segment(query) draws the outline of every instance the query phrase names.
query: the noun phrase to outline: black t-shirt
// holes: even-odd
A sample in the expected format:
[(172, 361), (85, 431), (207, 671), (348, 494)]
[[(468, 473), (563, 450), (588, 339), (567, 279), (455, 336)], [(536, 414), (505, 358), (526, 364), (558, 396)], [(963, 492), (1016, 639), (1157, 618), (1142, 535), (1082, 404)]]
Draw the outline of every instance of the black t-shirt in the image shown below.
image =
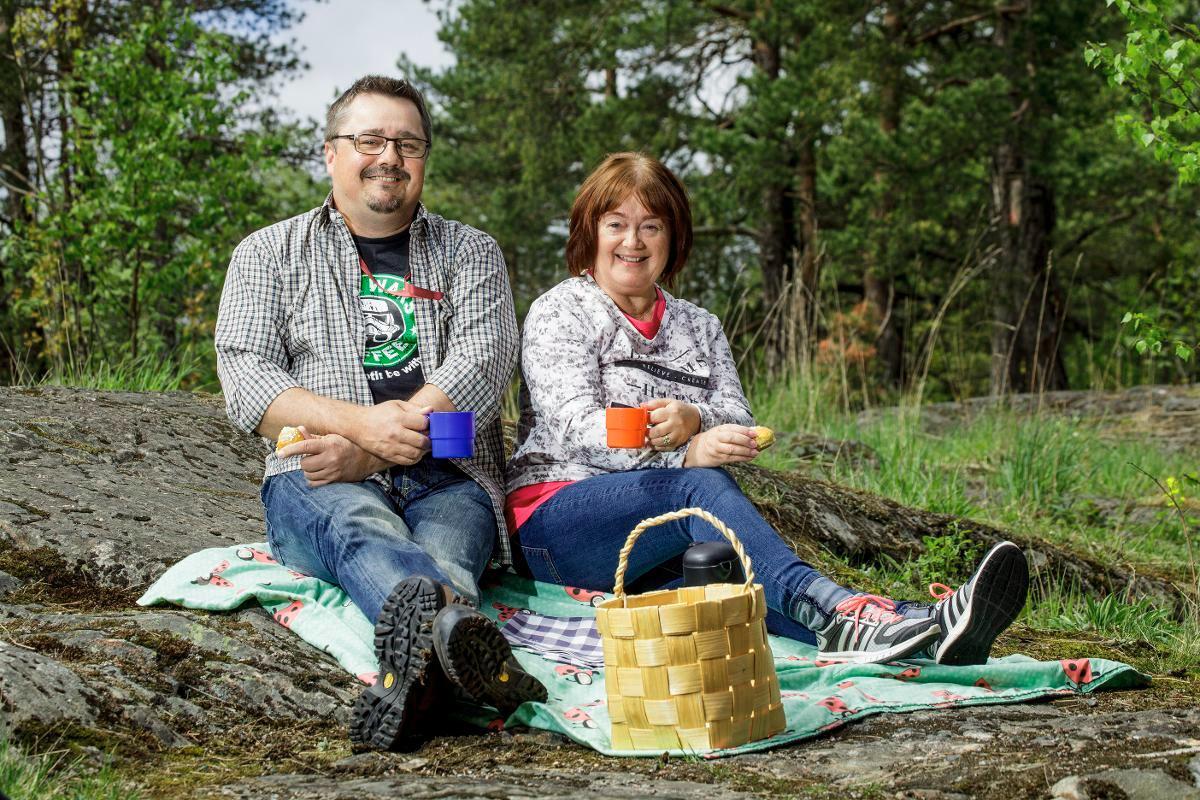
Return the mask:
[(353, 237), (359, 253), (376, 280), (364, 274), (360, 277), (359, 297), (367, 334), (364, 367), (375, 403), (395, 399), (407, 400), (424, 384), (412, 298), (393, 297), (389, 292), (399, 294), (405, 287), (410, 276), (409, 257), (409, 234), (407, 230), (393, 236), (382, 238)]

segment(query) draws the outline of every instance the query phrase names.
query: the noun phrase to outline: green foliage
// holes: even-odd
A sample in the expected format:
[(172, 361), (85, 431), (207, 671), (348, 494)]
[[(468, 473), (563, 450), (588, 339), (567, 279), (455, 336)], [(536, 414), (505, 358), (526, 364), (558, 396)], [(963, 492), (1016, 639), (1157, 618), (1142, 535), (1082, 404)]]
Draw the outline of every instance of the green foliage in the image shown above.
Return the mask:
[(835, 473), (839, 482), (887, 496), (901, 503), (935, 512), (968, 517), (978, 512), (978, 507), (968, 492), (967, 475), (960, 465), (940, 462), (933, 456), (938, 445), (908, 425), (902, 424), (889, 431), (875, 429), (867, 439), (867, 444), (874, 448), (883, 465), (878, 471), (860, 472), (847, 464)]
[(1128, 21), (1128, 27), (1123, 50), (1104, 43), (1092, 43), (1083, 53), (1087, 63), (1106, 72), (1111, 85), (1125, 87), (1136, 110), (1120, 114), (1116, 119), (1119, 131), (1152, 151), (1158, 160), (1170, 163), (1178, 170), (1179, 180), (1186, 184), (1200, 181), (1200, 81), (1200, 29), (1193, 21), (1196, 7), (1190, 2), (1170, 1), (1157, 3), (1128, 0), (1106, 0), (1106, 5), (1113, 7)]
[(1093, 631), (1126, 640), (1150, 642), (1161, 645), (1171, 645), (1183, 631), (1183, 627), (1173, 619), (1169, 610), (1157, 606), (1146, 597), (1130, 601), (1114, 594), (1099, 599), (1074, 589), (1052, 591), (1039, 598), (1038, 602), (1030, 607), (1027, 616), (1028, 623), (1054, 630)]
[[(1193, 52), (1184, 1), (1156, 7), (1167, 33), (1151, 35), (1128, 2), (1118, 14), (1090, 0), (965, 10), (961, 3), (758, 2), (678, 3), (667, 0), (467, 0), (443, 3), (439, 36), (456, 59), (447, 70), (420, 69), (401, 57), (399, 69), (426, 89), (436, 117), (425, 199), (431, 209), (494, 234), (507, 256), (519, 312), (562, 276), (567, 213), (579, 181), (609, 151), (638, 148), (660, 156), (683, 177), (693, 199), (697, 245), (675, 292), (721, 315), (742, 363), (803, 389), (814, 362), (844, 360), (835, 391), (843, 408), (887, 403), (919, 379), (926, 396), (942, 399), (988, 392), (998, 360), (1012, 355), (999, 339), (1018, 317), (1055, 317), (1072, 386), (1196, 380), (1198, 359), (1130, 359), (1111, 323), (1127, 308), (1140, 308), (1180, 343), (1199, 342), (1200, 233), (1193, 221), (1200, 188), (1178, 185), (1171, 166), (1123, 139), (1112, 119), (1129, 111), (1129, 86), (1179, 41), (1169, 66), (1189, 81)], [(5, 194), (0, 241), (0, 372), (30, 381), (67, 364), (208, 349), (227, 255), (245, 233), (318, 203), (326, 188), (296, 166), (312, 156), (312, 136), (254, 108), (269, 107), (268, 81), (295, 67), (295, 54), (254, 37), (287, 26), (293, 12), (275, 0), (141, 4), (125, 0), (86, 7), (74, 0), (23, 0), (11, 29), (0, 28), (0, 115), (26, 125), (26, 153), (7, 140), (0, 161), (6, 175), (23, 163), (31, 195)], [(1047, 197), (1044, 239), (1026, 272), (1014, 271), (1013, 233), (1030, 207), (995, 208), (1000, 151), (1020, 146), (1016, 198)], [(1122, 66), (1128, 77), (1110, 83), (1083, 58), (1087, 41), (1134, 41), (1141, 55)], [(795, 331), (810, 314), (813, 321), (781, 373), (779, 329)], [(212, 357), (207, 355), (189, 384), (213, 385)], [(783, 292), (805, 285), (803, 311)], [(1153, 102), (1181, 99), (1146, 83)], [(13, 118), (9, 86), (24, 86)], [(1183, 117), (1172, 141), (1188, 145)], [(1107, 51), (1097, 44), (1088, 55), (1094, 67)], [(1043, 296), (1039, 270), (1053, 277)], [(1034, 349), (1058, 346), (1049, 334)]]
[(0, 792), (14, 800), (137, 800), (140, 795), (122, 784), (107, 765), (90, 774), (82, 758), (73, 758), (63, 752), (52, 752), (40, 755), (29, 755), (0, 735)]
[(960, 527), (958, 523), (952, 523), (950, 532), (940, 536), (928, 536), (921, 538), (925, 550), (913, 561), (912, 568), (916, 580), (931, 580), (952, 585), (962, 582), (969, 578), (982, 554), (980, 549)]
[(922, 537), (923, 550), (914, 558), (902, 562), (883, 554), (879, 563), (867, 568), (861, 588), (869, 588), (885, 596), (906, 599), (918, 598), (933, 603), (936, 597), (934, 584), (941, 584), (952, 589), (968, 579), (982, 554), (981, 550), (956, 521), (949, 527), (949, 532), (943, 535)]
[[(846, 395), (854, 402), (884, 402), (896, 388), (889, 358), (912, 380), (929, 350), (928, 392), (938, 398), (978, 394), (990, 388), (995, 332), (1011, 287), (1030, 277), (1011, 273), (995, 247), (1003, 227), (991, 199), (998, 148), (1021, 142), (1025, 182), (1050, 196), (1053, 214), (1046, 244), (1054, 276), (1071, 302), (1062, 309), (1065, 356), (1074, 383), (1157, 379), (1160, 375), (1111, 357), (1111, 318), (1156, 275), (1153, 292), (1193, 294), (1199, 282), (1188, 280), (1200, 236), (1189, 222), (1197, 193), (1174, 186), (1171, 171), (1144, 152), (1131, 150), (1112, 124), (1127, 94), (1084, 64), (1085, 41), (1124, 35), (1124, 19), (1084, 0), (985, 14), (966, 14), (958, 3), (872, 5), (839, 2), (682, 4), (660, 0), (611, 0), (599, 6), (574, 0), (470, 0), (442, 5), (440, 37), (457, 61), (438, 72), (400, 62), (434, 100), (436, 139), (426, 191), (431, 206), (492, 232), (506, 253), (520, 312), (535, 296), (565, 276), (561, 256), (574, 188), (605, 153), (638, 148), (660, 156), (684, 178), (692, 199), (698, 239), (677, 293), (724, 316), (737, 353), (786, 380), (771, 357), (776, 326), (796, 325), (797, 312), (779, 312), (780, 280), (794, 283), (810, 258), (816, 309), (812, 344), (857, 354)], [(1013, 318), (1040, 314), (1042, 299), (1034, 284), (1030, 297), (1017, 296)], [(886, 318), (900, 341), (892, 356), (877, 338)], [(863, 303), (868, 275), (886, 296)], [(1001, 42), (997, 22), (1009, 31)]]
[[(285, 176), (287, 155), (298, 150), (300, 130), (278, 123), (271, 114), (249, 111), (259, 100), (260, 87), (245, 80), (246, 44), (232, 35), (203, 28), (188, 7), (167, 3), (130, 8), (120, 35), (90, 39), (81, 34), (56, 91), (65, 99), (63, 134), (57, 145), (57, 162), (37, 191), (25, 200), (29, 218), (16, 220), (13, 232), (0, 246), (0, 262), (13, 283), (0, 311), (9, 313), (1, 332), (10, 355), (27, 353), (24, 380), (51, 372), (59, 379), (103, 363), (145, 364), (181, 349), (208, 351), (227, 257), (239, 238), (278, 217), (296, 181)], [(305, 206), (321, 195), (309, 184)], [(131, 376), (144, 370), (139, 366), (124, 371)], [(285, 190), (271, 197), (264, 188)]]
[(1188, 362), (1199, 347), (1177, 338), (1172, 338), (1169, 333), (1158, 326), (1147, 314), (1139, 312), (1127, 312), (1121, 320), (1122, 326), (1128, 326), (1134, 335), (1128, 344), (1140, 355), (1158, 355), (1163, 352), (1165, 345), (1175, 357)]

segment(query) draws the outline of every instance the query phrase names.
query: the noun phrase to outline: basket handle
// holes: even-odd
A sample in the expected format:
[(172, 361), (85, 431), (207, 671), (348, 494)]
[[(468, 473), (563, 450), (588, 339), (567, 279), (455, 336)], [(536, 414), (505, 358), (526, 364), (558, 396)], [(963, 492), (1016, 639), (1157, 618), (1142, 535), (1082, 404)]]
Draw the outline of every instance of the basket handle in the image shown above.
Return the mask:
[(618, 563), (614, 584), (615, 595), (621, 599), (624, 607), (625, 603), (624, 579), (628, 564), (628, 558), (636, 541), (645, 530), (658, 525), (692, 516), (700, 517), (708, 522), (731, 543), (744, 568), (747, 577), (743, 589), (750, 591), (755, 577), (750, 560), (735, 533), (714, 515), (699, 507), (681, 509), (643, 520), (632, 530), (619, 553)]

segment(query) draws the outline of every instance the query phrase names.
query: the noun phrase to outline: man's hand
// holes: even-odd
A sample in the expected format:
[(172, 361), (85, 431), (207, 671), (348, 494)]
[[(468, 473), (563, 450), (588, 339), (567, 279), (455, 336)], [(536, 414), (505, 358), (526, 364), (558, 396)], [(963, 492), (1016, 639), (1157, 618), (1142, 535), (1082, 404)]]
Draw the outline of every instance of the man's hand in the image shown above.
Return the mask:
[(753, 428), (730, 423), (712, 428), (697, 435), (691, 439), (684, 461), (684, 467), (714, 467), (726, 464), (753, 460), (759, 453)]
[(363, 408), (351, 437), (358, 446), (390, 464), (409, 465), (417, 463), (430, 449), (430, 441), (425, 433), (428, 429), (428, 414), (432, 409), (428, 407), (421, 407), (406, 401), (392, 400)]
[(316, 487), (337, 482), (356, 482), (364, 480), (372, 474), (387, 468), (388, 464), (339, 434), (311, 435), (301, 425), (300, 429), (305, 438), (278, 451), (280, 457), (302, 456), (301, 467), (309, 486)]
[(674, 450), (687, 444), (688, 440), (700, 431), (701, 419), (699, 409), (694, 405), (684, 402), (659, 398), (642, 403), (641, 407), (650, 410), (649, 419), (652, 424), (649, 430), (649, 440), (652, 447), (661, 452)]

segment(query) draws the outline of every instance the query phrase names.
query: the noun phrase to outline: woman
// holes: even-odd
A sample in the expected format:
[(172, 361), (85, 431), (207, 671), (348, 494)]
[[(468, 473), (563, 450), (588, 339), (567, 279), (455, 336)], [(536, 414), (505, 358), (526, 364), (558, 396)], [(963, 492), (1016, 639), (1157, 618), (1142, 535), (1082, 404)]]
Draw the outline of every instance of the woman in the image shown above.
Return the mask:
[[(508, 519), (533, 578), (566, 585), (611, 590), (618, 553), (630, 530), (643, 519), (684, 507), (703, 506), (737, 532), (765, 589), (771, 630), (818, 643), (821, 657), (868, 663), (902, 658), (926, 649), (941, 664), (983, 663), (996, 636), (1014, 619), (1026, 599), (1027, 567), (1020, 549), (1006, 541), (991, 550), (965, 586), (942, 597), (932, 610), (852, 591), (836, 584), (799, 559), (755, 509), (721, 466), (753, 460), (758, 455), (750, 412), (720, 320), (704, 310), (663, 291), (685, 267), (692, 243), (691, 212), (682, 184), (661, 162), (640, 153), (610, 155), (584, 182), (572, 207), (566, 255), (571, 276), (534, 302), (525, 321), (521, 356), (523, 384), (517, 447), (507, 471)], [(691, 543), (722, 538), (708, 523), (693, 517), (646, 530), (631, 553), (627, 576), (631, 581), (680, 556)], [(648, 452), (606, 447), (605, 408), (616, 404), (649, 408)]]

